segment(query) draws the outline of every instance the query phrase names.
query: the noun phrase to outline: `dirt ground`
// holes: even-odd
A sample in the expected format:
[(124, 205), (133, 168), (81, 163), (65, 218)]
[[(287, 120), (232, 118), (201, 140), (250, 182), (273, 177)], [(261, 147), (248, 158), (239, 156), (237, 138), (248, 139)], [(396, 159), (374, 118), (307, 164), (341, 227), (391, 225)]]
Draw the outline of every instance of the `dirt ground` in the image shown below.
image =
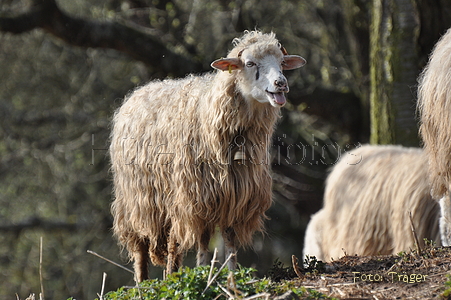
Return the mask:
[[(297, 269), (296, 284), (319, 291), (328, 296), (343, 299), (451, 299), (451, 295), (447, 298), (445, 290), (449, 288), (451, 293), (451, 277), (446, 277), (451, 275), (451, 247), (429, 247), (418, 254), (417, 250), (397, 256), (379, 256), (369, 257), (345, 256), (339, 260), (312, 268), (308, 270)], [(293, 267), (296, 271), (296, 263)], [(449, 281), (448, 285), (444, 283)]]

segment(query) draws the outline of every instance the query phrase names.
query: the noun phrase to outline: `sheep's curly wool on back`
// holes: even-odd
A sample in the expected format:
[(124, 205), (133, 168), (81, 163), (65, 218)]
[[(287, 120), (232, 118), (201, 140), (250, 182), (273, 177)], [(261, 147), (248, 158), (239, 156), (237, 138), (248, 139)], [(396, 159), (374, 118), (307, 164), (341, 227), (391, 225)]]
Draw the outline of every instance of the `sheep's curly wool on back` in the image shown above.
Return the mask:
[(319, 259), (328, 261), (332, 258), (337, 259), (345, 254), (352, 255), (356, 254), (363, 255), (394, 254), (414, 248), (414, 240), (411, 232), (408, 211), (412, 213), (413, 222), (418, 237), (421, 243), (425, 237), (440, 244), (440, 237), (438, 223), (440, 212), (438, 203), (432, 199), (429, 192), (430, 188), (427, 179), (427, 165), (425, 156), (421, 149), (396, 146), (367, 146), (356, 149), (343, 156), (327, 178), (324, 200), (324, 207), (312, 217), (307, 230), (305, 238), (304, 254), (315, 255)]
[(420, 115), (420, 134), (423, 140), (423, 145), (429, 161), (429, 177), (431, 182), (432, 194), (434, 198), (438, 199), (447, 194), (450, 186), (451, 178), (451, 73), (451, 29), (449, 29), (436, 45), (432, 53), (429, 61), (419, 78), (418, 99), (417, 105)]
[[(240, 93), (236, 72), (217, 72), (175, 80), (154, 81), (134, 91), (114, 116), (110, 151), (114, 181), (114, 191), (115, 199), (112, 205), (112, 212), (114, 216), (114, 233), (130, 252), (136, 251), (139, 244), (145, 241), (150, 244), (150, 257), (154, 264), (165, 265), (164, 258), (167, 254), (167, 238), (169, 234), (175, 235), (180, 251), (186, 251), (201, 239), (204, 232), (213, 233), (217, 225), (222, 229), (233, 227), (240, 245), (250, 244), (253, 232), (263, 230), (264, 213), (271, 205), (271, 180), (268, 163), (268, 140), (272, 135), (281, 109), (269, 105), (243, 99)], [(261, 55), (282, 55), (274, 35), (251, 32), (234, 41), (235, 48), (229, 53), (229, 57), (236, 57), (237, 53), (245, 48)], [(248, 159), (243, 166), (233, 161), (232, 157), (238, 146), (243, 146)]]

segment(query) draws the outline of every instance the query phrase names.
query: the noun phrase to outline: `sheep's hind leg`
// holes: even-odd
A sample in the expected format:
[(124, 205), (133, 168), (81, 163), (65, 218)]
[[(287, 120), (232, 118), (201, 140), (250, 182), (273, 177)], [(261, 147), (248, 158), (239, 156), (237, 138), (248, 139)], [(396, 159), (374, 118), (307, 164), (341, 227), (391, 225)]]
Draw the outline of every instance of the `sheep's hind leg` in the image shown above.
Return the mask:
[(197, 262), (197, 266), (203, 266), (207, 265), (208, 261), (208, 249), (211, 233), (207, 230), (202, 234), (201, 239), (198, 244)]
[(169, 274), (178, 271), (178, 270), (181, 266), (182, 262), (182, 255), (179, 251), (178, 246), (178, 244), (175, 238), (173, 238), (173, 235), (170, 235), (168, 245), (168, 254), (167, 261), (166, 274)]
[(234, 229), (229, 227), (230, 228), (224, 229), (222, 234), (223, 236), (225, 248), (225, 257), (227, 260), (231, 254), (232, 256), (228, 262), (227, 267), (231, 270), (235, 270), (236, 268), (237, 263), (236, 252), (236, 235)]
[(439, 223), (440, 228), (441, 240), (443, 246), (450, 246), (451, 244), (451, 200), (450, 195), (445, 195), (440, 201), (441, 214)]
[(148, 274), (149, 254), (148, 256), (149, 245), (147, 241), (139, 241), (137, 247), (137, 251), (133, 252), (134, 263), (135, 281), (140, 282), (149, 279)]

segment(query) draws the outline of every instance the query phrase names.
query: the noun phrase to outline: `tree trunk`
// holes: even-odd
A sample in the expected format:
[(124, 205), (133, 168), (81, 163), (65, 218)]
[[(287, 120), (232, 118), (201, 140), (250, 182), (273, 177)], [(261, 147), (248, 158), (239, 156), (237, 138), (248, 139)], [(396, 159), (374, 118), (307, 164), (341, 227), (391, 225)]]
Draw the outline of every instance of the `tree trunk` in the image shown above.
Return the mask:
[(373, 0), (373, 12), (370, 33), (370, 65), (371, 87), (370, 97), (371, 117), (371, 134), (370, 141), (374, 144), (401, 144), (407, 146), (419, 146), (417, 123), (415, 116), (415, 93), (416, 79), (419, 73), (417, 43), (419, 32), (419, 20), (415, 0)]

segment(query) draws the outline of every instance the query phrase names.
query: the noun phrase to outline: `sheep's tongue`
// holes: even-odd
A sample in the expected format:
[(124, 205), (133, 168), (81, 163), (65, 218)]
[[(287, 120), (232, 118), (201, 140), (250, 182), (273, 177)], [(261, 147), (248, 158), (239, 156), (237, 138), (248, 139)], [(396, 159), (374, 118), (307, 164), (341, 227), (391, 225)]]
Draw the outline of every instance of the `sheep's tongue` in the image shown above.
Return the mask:
[(281, 92), (280, 93), (276, 93), (272, 94), (274, 99), (276, 103), (280, 105), (284, 105), (286, 102), (285, 94)]

